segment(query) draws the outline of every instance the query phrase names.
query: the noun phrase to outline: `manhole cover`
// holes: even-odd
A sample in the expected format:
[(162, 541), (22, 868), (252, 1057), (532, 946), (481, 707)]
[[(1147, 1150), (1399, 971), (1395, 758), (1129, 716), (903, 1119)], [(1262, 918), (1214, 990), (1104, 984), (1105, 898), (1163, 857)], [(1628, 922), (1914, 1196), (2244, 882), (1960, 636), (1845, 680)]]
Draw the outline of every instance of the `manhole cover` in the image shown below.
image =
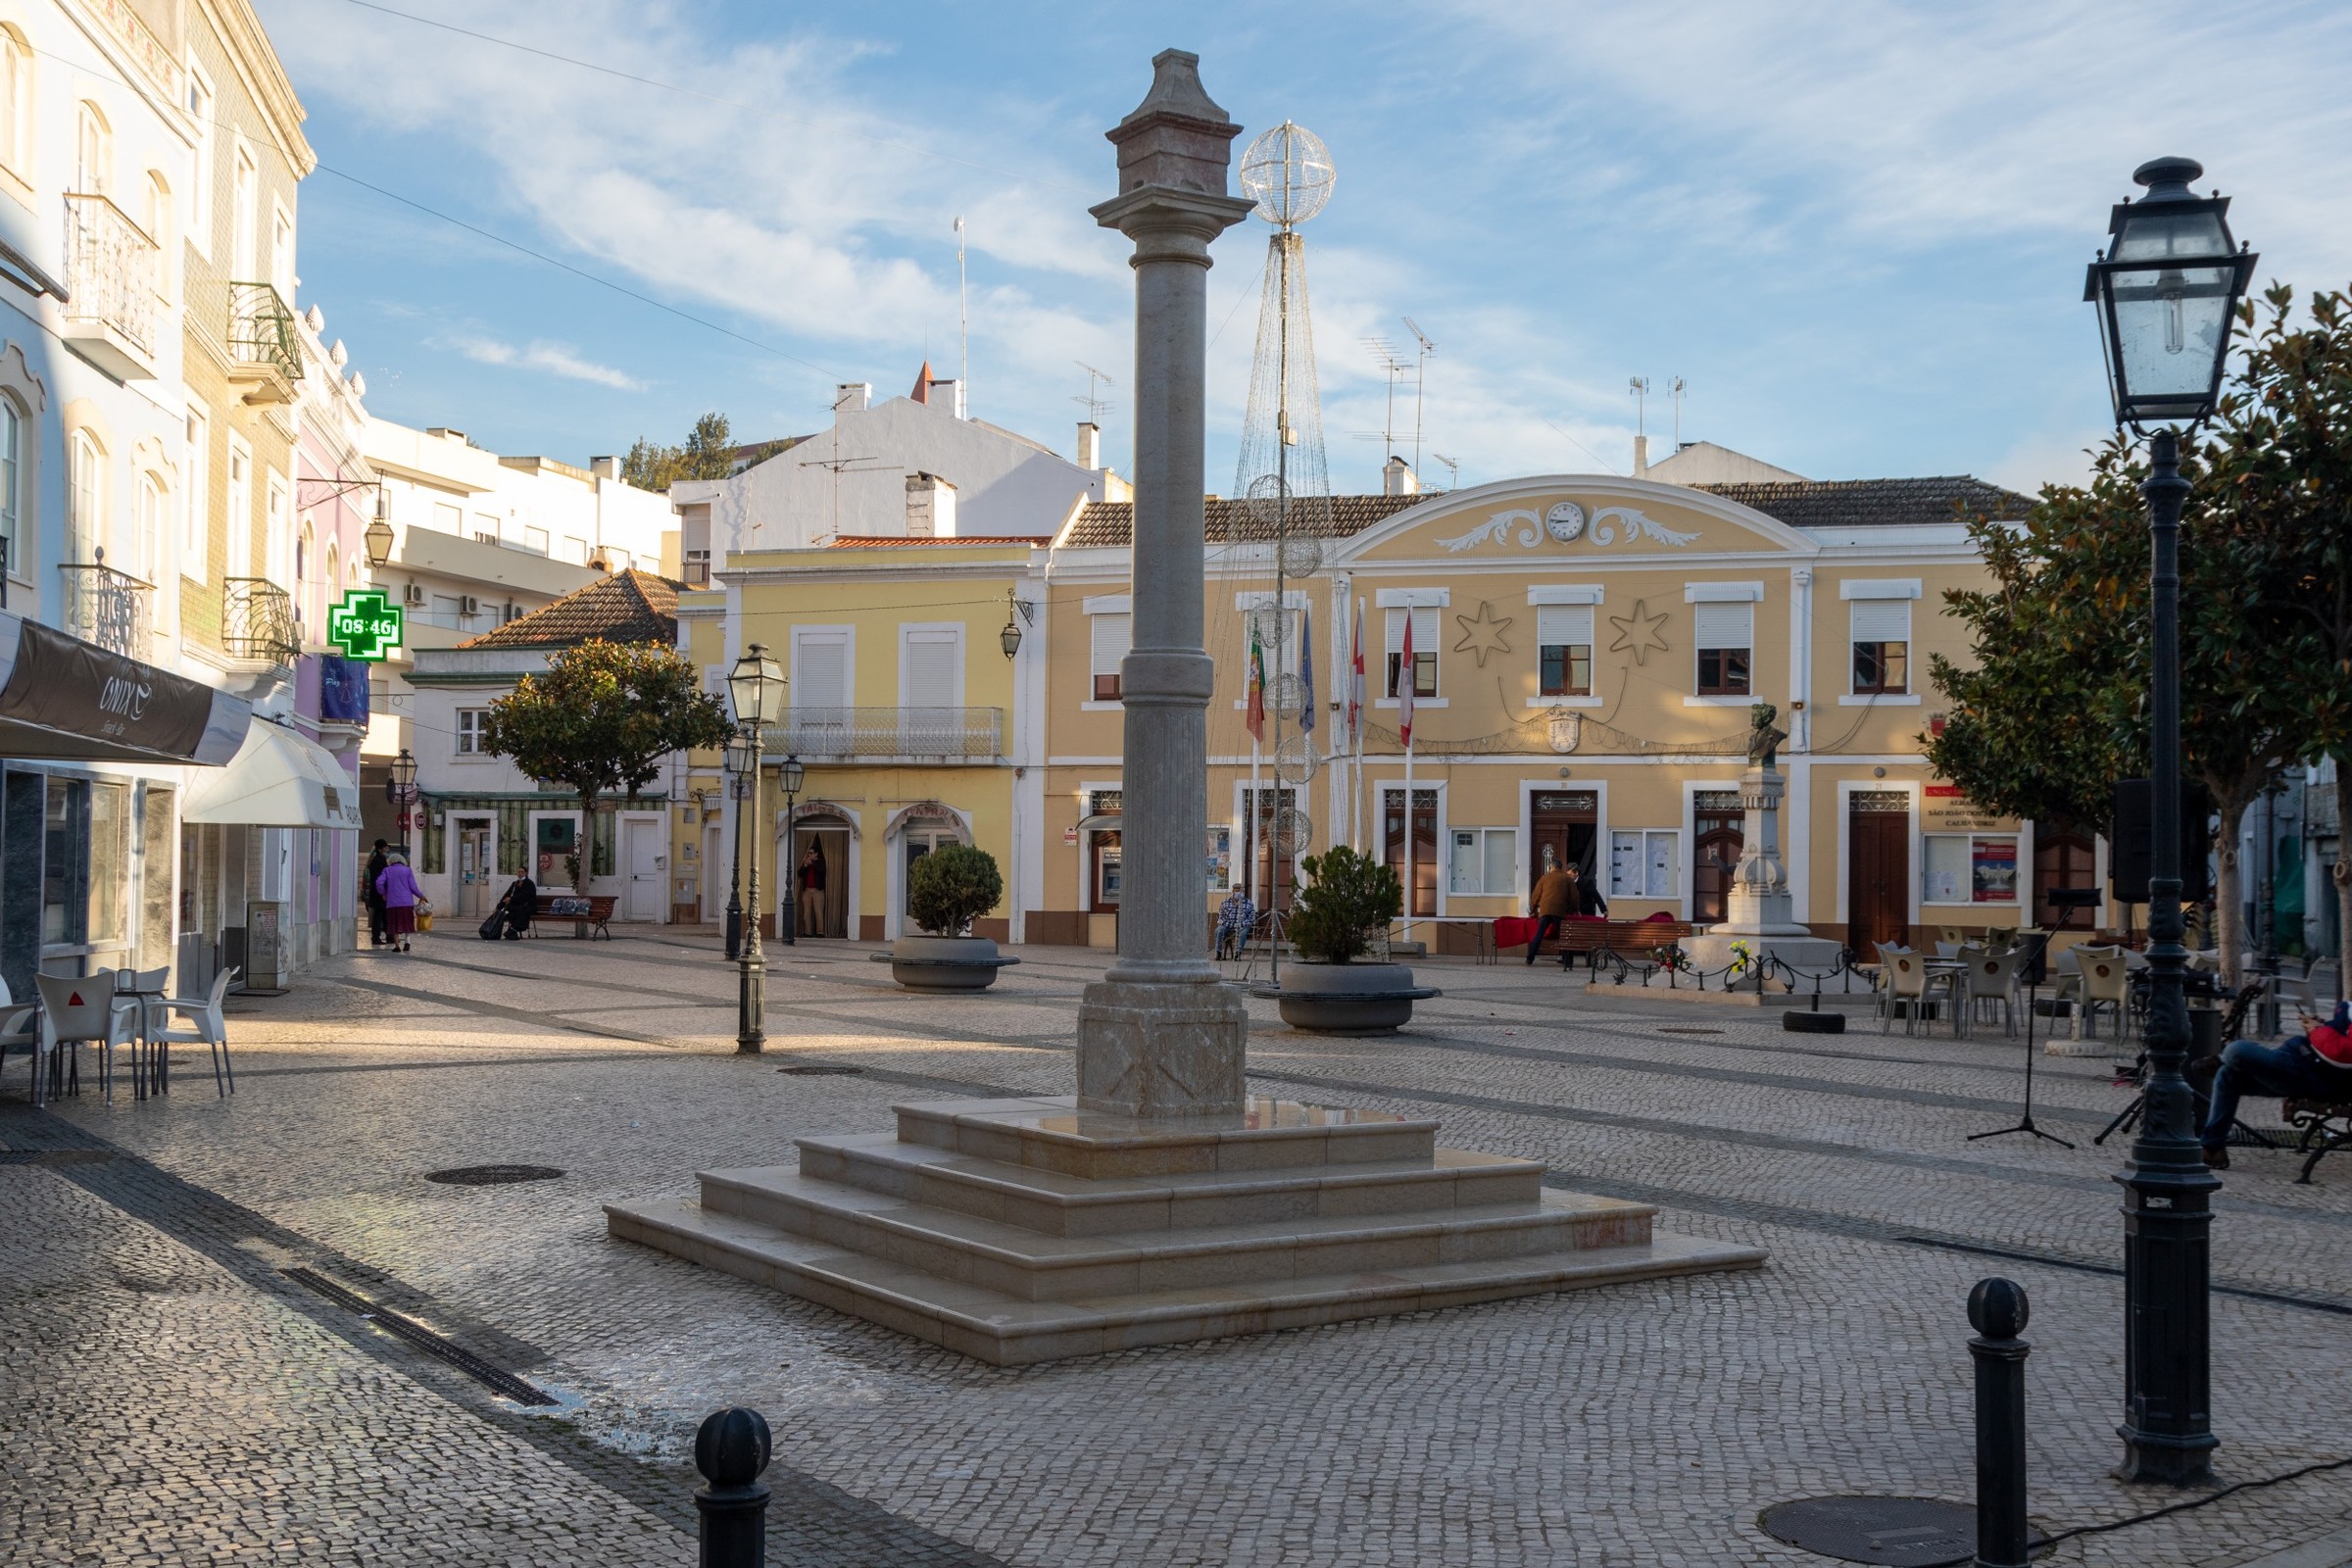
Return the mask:
[[(1758, 1521), (1766, 1532), (1782, 1542), (1818, 1554), (1849, 1562), (1915, 1568), (1973, 1559), (1976, 1548), (1976, 1507), (1930, 1498), (1852, 1495), (1800, 1499), (1774, 1505)], [(2036, 1547), (2046, 1540), (2036, 1531), (2030, 1538)]]
[(1724, 1031), (1715, 1028), (1683, 1026), (1662, 1026), (1658, 1032), (1665, 1034), (1682, 1035), (1721, 1035)]
[(789, 1075), (813, 1076), (850, 1076), (860, 1075), (866, 1069), (853, 1065), (805, 1064), (780, 1067), (778, 1072)]
[(566, 1173), (562, 1169), (544, 1166), (513, 1164), (486, 1165), (453, 1168), (427, 1173), (424, 1180), (441, 1184), (478, 1187), (523, 1183), (559, 1179)]
[(0, 1151), (0, 1164), (62, 1166), (109, 1162), (114, 1157), (112, 1151), (79, 1149), (63, 1150)]

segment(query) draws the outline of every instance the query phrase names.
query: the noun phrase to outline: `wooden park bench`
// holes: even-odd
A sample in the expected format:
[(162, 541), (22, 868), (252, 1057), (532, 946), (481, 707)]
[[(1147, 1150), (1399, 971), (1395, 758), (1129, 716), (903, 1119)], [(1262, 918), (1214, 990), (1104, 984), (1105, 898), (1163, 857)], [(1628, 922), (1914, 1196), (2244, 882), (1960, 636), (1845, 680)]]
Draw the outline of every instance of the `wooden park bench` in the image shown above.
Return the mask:
[(2310, 1151), (2297, 1179), (2298, 1184), (2312, 1184), (2312, 1172), (2322, 1157), (2337, 1150), (2352, 1146), (2352, 1101), (2306, 1100), (2286, 1100), (2283, 1106), (2284, 1118), (2289, 1126), (2300, 1130), (2301, 1137), (2296, 1147), (2297, 1152)]
[(1560, 924), (1556, 947), (1565, 966), (1577, 954), (1585, 956), (1590, 968), (1603, 950), (1624, 956), (1639, 955), (1655, 958), (1664, 949), (1681, 946), (1693, 933), (1690, 923), (1678, 920), (1622, 920), (1604, 919), (1567, 919)]
[(616, 897), (609, 895), (543, 894), (536, 899), (531, 934), (536, 937), (543, 922), (560, 920), (573, 922), (575, 939), (601, 935), (607, 940), (612, 939), (608, 923), (616, 906)]

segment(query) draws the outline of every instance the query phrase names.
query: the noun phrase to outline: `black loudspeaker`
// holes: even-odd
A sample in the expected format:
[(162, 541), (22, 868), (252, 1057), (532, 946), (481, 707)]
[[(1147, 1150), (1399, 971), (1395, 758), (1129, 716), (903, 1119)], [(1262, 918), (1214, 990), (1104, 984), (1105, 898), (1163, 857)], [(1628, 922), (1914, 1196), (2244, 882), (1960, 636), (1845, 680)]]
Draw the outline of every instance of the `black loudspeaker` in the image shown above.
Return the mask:
[[(2123, 778), (2114, 786), (2114, 811), (2109, 837), (2110, 889), (2114, 901), (2140, 905), (2148, 902), (2152, 853), (2150, 780)], [(2214, 811), (2209, 794), (2199, 785), (2183, 779), (2181, 786), (2181, 812), (2179, 827), (2180, 850), (2180, 862), (2183, 904), (2199, 903), (2209, 895), (2210, 817)]]

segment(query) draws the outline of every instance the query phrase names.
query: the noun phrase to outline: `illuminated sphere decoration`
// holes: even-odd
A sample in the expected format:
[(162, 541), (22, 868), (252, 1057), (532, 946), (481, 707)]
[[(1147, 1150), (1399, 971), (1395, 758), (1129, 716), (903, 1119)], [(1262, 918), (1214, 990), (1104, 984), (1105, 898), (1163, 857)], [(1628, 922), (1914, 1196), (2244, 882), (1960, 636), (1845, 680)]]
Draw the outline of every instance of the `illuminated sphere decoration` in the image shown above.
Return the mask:
[(1256, 202), (1255, 213), (1285, 230), (1317, 216), (1328, 203), (1337, 180), (1330, 153), (1318, 137), (1288, 121), (1255, 138), (1242, 156), (1239, 177), (1242, 188)]

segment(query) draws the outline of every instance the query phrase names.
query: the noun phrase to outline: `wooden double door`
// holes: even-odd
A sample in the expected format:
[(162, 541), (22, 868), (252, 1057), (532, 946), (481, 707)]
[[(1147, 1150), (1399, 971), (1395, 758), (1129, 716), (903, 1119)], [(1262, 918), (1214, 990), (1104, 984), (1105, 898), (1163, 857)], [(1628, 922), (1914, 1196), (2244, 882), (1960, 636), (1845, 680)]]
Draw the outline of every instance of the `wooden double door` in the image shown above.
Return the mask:
[(1849, 799), (1847, 832), (1847, 943), (1859, 961), (1869, 961), (1879, 944), (1909, 945), (1911, 799), (1905, 791), (1855, 791)]

